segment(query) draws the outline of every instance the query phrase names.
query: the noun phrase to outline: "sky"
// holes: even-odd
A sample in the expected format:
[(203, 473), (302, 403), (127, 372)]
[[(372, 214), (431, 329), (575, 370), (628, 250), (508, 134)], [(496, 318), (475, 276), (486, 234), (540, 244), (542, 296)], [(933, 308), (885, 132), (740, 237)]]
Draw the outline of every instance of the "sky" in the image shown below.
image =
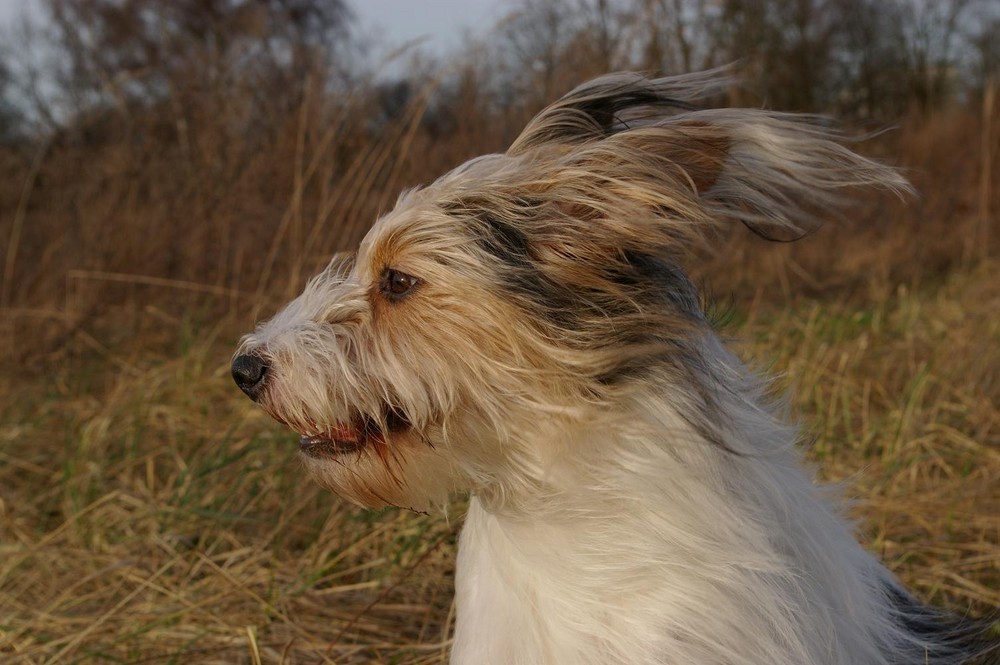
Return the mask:
[[(460, 45), (465, 34), (480, 35), (491, 28), (514, 4), (508, 0), (347, 0), (357, 18), (361, 34), (385, 45), (374, 49), (374, 53), (388, 52), (409, 41), (423, 38), (422, 47), (433, 53), (440, 54)], [(8, 26), (24, 11), (37, 12), (42, 0), (0, 0), (0, 25)]]
[(26, 11), (36, 10), (41, 4), (40, 0), (0, 0), (0, 25), (6, 26), (11, 24), (14, 19)]
[(433, 52), (441, 53), (461, 44), (464, 34), (480, 35), (492, 28), (512, 7), (514, 3), (494, 0), (349, 0), (364, 34), (369, 33), (385, 42), (389, 51), (413, 39), (427, 38), (422, 44)]

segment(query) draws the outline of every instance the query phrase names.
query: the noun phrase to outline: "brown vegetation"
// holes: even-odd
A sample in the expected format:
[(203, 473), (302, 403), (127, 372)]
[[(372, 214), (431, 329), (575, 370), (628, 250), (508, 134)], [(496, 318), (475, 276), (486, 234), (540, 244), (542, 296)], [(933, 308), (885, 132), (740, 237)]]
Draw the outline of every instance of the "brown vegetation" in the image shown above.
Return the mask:
[[(356, 511), (302, 481), (290, 435), (253, 408), (230, 383), (227, 361), (239, 334), (290, 296), (336, 250), (353, 246), (402, 188), (426, 181), (474, 154), (502, 149), (534, 110), (581, 79), (616, 67), (677, 71), (740, 59), (747, 84), (733, 101), (839, 114), (860, 130), (895, 128), (858, 144), (860, 149), (902, 166), (920, 193), (915, 199), (861, 198), (852, 213), (796, 244), (771, 244), (740, 228), (730, 230), (693, 258), (689, 267), (728, 312), (722, 326), (759, 365), (782, 376), (811, 440), (810, 455), (827, 480), (842, 481), (870, 546), (926, 600), (978, 614), (1000, 605), (1000, 194), (1000, 106), (985, 94), (998, 63), (983, 3), (856, 0), (528, 2), (458, 61), (389, 81), (366, 74), (340, 4), (294, 0), (186, 2), (52, 0), (54, 75), (39, 89), (12, 55), (0, 70), (0, 343), (5, 370), (0, 376), (0, 659), (22, 662), (444, 662), (450, 623), (450, 574), (462, 500), (448, 517)], [(920, 33), (923, 20), (946, 32)], [(22, 93), (2, 96), (11, 80)]]

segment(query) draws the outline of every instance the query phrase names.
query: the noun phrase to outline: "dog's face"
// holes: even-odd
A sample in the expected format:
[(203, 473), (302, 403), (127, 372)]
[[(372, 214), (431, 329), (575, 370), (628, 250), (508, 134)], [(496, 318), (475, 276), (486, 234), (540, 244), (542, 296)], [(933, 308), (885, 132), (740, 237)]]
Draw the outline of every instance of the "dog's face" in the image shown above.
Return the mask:
[(636, 390), (680, 385), (686, 393), (710, 401), (710, 383), (698, 341), (705, 328), (696, 293), (678, 266), (678, 256), (710, 225), (726, 217), (793, 227), (830, 186), (896, 178), (892, 173), (843, 151), (815, 131), (753, 111), (677, 113), (702, 79), (646, 79), (619, 75), (587, 83), (536, 117), (508, 152), (471, 161), (424, 189), (404, 194), (395, 209), (377, 222), (353, 256), (333, 263), (278, 315), (244, 338), (232, 366), (238, 385), (275, 418), (301, 434), (300, 449), (308, 470), (322, 485), (363, 506), (392, 505), (422, 510), (444, 503), (451, 491), (496, 488), (509, 493), (536, 480), (552, 456), (566, 449), (562, 437), (618, 411)]
[[(353, 257), (336, 262), (309, 282), (301, 296), (243, 340), (236, 360), (252, 373), (263, 372), (246, 391), (272, 415), (301, 434), (300, 449), (307, 468), (321, 484), (364, 506), (394, 505), (423, 510), (446, 499), (449, 491), (475, 485), (477, 473), (502, 468), (499, 422), (518, 420), (539, 407), (532, 402), (541, 387), (546, 356), (518, 328), (515, 307), (496, 293), (499, 265), (485, 260), (477, 242), (476, 222), (459, 211), (445, 211), (436, 201), (434, 187), (402, 197), (396, 209), (373, 227)], [(455, 441), (477, 441), (482, 445), (461, 449)]]
[[(271, 415), (301, 434), (300, 450), (308, 470), (322, 484), (361, 506), (393, 505), (422, 510), (445, 501), (450, 492), (524, 480), (527, 466), (538, 466), (546, 451), (521, 446), (547, 428), (557, 438), (561, 423), (585, 418), (581, 405), (605, 401), (623, 376), (637, 371), (641, 356), (651, 354), (658, 341), (644, 327), (664, 328), (665, 308), (655, 307), (644, 313), (640, 304), (649, 298), (646, 272), (667, 270), (662, 262), (635, 249), (630, 253), (613, 243), (576, 243), (559, 195), (545, 194), (537, 182), (528, 182), (519, 156), (491, 156), (462, 167), (430, 186), (403, 196), (394, 210), (376, 223), (353, 256), (336, 260), (275, 317), (244, 338), (234, 362), (234, 376), (241, 387)], [(697, 302), (685, 290), (686, 306), (695, 312)], [(609, 315), (619, 319), (618, 328), (606, 326)], [(687, 284), (679, 272), (676, 288)], [(596, 276), (588, 266), (604, 266)]]

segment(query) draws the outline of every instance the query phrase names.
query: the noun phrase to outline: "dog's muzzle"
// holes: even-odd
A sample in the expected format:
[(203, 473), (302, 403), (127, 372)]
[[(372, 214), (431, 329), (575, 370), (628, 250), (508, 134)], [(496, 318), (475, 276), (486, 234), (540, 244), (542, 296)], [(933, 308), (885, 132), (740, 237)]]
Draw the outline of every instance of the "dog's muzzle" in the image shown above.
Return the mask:
[(248, 396), (256, 402), (260, 396), (266, 384), (269, 366), (257, 355), (239, 355), (232, 360), (231, 371), (234, 380), (240, 389)]

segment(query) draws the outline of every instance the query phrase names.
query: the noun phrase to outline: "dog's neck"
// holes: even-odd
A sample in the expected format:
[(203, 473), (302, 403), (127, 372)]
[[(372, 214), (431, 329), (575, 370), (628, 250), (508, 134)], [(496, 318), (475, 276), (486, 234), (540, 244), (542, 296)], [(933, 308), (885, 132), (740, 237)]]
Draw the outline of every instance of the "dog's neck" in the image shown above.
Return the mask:
[(895, 634), (877, 596), (889, 577), (854, 541), (845, 522), (831, 511), (802, 469), (793, 446), (796, 433), (754, 402), (756, 398), (727, 364), (731, 381), (719, 404), (731, 422), (729, 442), (710, 442), (678, 414), (676, 406), (660, 388), (634, 401), (629, 417), (602, 431), (590, 427), (573, 432), (574, 448), (548, 460), (526, 496), (473, 496), (460, 545), (456, 590), (459, 609), (453, 663), (700, 663), (800, 665), (811, 663), (883, 663), (885, 646), (873, 636)]

